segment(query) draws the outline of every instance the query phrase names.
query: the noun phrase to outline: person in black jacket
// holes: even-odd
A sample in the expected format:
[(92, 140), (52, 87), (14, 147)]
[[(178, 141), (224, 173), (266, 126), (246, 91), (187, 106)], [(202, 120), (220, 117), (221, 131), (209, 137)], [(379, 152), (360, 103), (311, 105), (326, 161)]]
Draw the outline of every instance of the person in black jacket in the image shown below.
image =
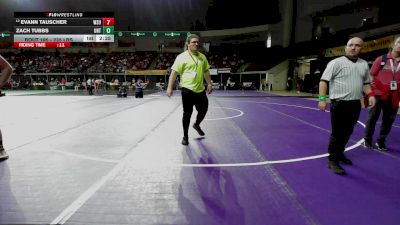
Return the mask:
[(146, 87), (148, 83), (142, 83), (144, 82), (140, 79), (139, 78), (135, 84), (135, 98), (143, 98), (143, 89), (146, 88)]

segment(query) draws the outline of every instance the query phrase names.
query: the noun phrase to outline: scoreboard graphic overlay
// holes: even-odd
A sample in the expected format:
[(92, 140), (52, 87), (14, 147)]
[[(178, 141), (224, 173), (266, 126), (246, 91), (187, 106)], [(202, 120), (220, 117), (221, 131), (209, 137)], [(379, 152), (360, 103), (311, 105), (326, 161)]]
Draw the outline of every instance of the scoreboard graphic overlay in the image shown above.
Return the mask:
[(14, 48), (69, 48), (72, 42), (114, 42), (114, 12), (14, 12), (15, 25), (14, 26)]

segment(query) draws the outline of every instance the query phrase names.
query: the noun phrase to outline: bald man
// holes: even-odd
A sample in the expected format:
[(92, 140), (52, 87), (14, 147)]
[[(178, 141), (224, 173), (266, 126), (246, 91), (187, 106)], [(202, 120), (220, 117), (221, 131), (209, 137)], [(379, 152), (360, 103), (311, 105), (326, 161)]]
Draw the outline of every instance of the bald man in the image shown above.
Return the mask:
[(352, 161), (346, 157), (344, 153), (345, 147), (348, 142), (359, 117), (361, 109), (361, 104), (362, 92), (369, 96), (369, 103), (370, 107), (375, 105), (375, 98), (370, 86), (371, 78), (368, 65), (366, 61), (358, 57), (363, 48), (363, 39), (356, 37), (349, 39), (345, 48), (345, 56), (339, 57), (329, 62), (321, 78), (319, 85), (319, 109), (325, 112), (326, 108), (327, 90), (329, 84), (329, 97), (331, 104), (330, 108), (331, 122), (331, 133), (328, 148), (329, 157), (328, 168), (337, 174), (345, 174), (345, 170), (340, 166), (340, 162), (348, 165), (352, 165)]
[[(0, 72), (1, 70), (0, 77), (0, 89), (5, 85), (10, 78), (12, 74), (13, 70), (10, 64), (0, 55)], [(4, 160), (8, 158), (9, 157), (5, 150), (4, 150), (3, 146), (1, 130), (0, 131), (0, 160)]]

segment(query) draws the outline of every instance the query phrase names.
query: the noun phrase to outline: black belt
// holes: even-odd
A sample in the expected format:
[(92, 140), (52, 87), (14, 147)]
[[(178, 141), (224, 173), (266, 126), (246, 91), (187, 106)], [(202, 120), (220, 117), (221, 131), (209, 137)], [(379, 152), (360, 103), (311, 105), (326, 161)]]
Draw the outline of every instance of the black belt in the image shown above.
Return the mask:
[(361, 100), (357, 99), (359, 100), (348, 100), (336, 99), (332, 99), (329, 101), (333, 102), (337, 102), (341, 101), (348, 102), (357, 102)]

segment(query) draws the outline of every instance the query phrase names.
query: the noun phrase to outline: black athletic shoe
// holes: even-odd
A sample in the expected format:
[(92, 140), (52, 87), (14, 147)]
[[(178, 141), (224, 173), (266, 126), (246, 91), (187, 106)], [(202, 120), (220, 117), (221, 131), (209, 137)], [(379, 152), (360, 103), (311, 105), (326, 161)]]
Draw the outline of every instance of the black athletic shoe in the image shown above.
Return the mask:
[(368, 141), (364, 139), (364, 140), (361, 144), (364, 148), (369, 149), (373, 149), (373, 146), (371, 141)]
[(344, 156), (344, 157), (341, 158), (340, 161), (341, 162), (347, 165), (352, 165), (353, 164), (351, 160)]
[(376, 145), (378, 149), (379, 150), (383, 151), (387, 151), (388, 150), (385, 144), (385, 142), (379, 141), (377, 141)]
[(196, 124), (193, 124), (193, 128), (197, 131), (199, 135), (204, 136), (205, 134), (202, 130), (200, 126)]
[(333, 161), (329, 161), (328, 166), (329, 169), (332, 170), (333, 173), (337, 174), (342, 175), (346, 173), (345, 171), (337, 162)]
[(189, 144), (188, 139), (189, 138), (184, 136), (182, 139), (182, 143), (181, 141), (182, 145), (188, 145)]
[(9, 156), (2, 146), (0, 146), (0, 160), (5, 160), (9, 158)]

